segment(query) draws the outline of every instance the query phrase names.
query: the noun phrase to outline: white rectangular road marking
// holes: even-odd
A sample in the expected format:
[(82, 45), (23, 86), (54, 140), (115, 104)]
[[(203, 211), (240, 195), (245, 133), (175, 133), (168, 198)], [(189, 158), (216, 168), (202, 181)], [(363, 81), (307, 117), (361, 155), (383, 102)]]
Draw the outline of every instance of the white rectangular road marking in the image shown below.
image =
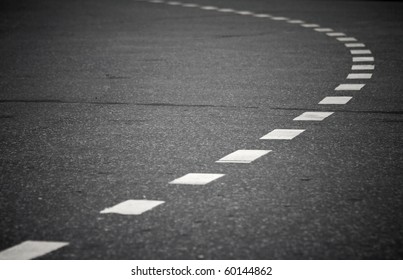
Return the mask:
[(251, 15), (254, 13), (250, 11), (237, 11), (234, 13), (241, 15)]
[(171, 184), (176, 184), (195, 185), (204, 185), (209, 183), (221, 177), (225, 176), (225, 174), (220, 174), (200, 173), (189, 173), (181, 177), (170, 182), (168, 183)]
[(355, 55), (360, 54), (371, 54), (371, 51), (369, 50), (350, 50), (351, 54)]
[(344, 33), (337, 32), (333, 32), (325, 34), (331, 37), (337, 37), (346, 36), (346, 34)]
[(291, 140), (306, 130), (303, 129), (276, 129), (274, 130), (259, 139), (266, 140)]
[(357, 39), (352, 37), (339, 37), (341, 38), (336, 38), (338, 41), (343, 42), (350, 42), (357, 41)]
[(294, 24), (300, 24), (305, 22), (301, 20), (290, 20), (286, 22)]
[(270, 150), (238, 150), (216, 161), (218, 163), (250, 163), (259, 158), (265, 155), (270, 152), (272, 151)]
[(345, 46), (349, 48), (365, 47), (365, 44), (361, 43), (346, 43)]
[(28, 240), (21, 243), (5, 250), (0, 252), (0, 260), (27, 260), (36, 258), (49, 253), (60, 248), (68, 245), (70, 243), (62, 242), (36, 241), (32, 241)]
[(186, 7), (197, 7), (200, 5), (196, 4), (190, 3), (186, 3), (181, 6)]
[(314, 30), (318, 32), (331, 32), (334, 30), (330, 28), (315, 28)]
[(151, 0), (148, 2), (153, 3), (162, 3), (165, 1), (159, 0)]
[(345, 90), (348, 91), (358, 91), (362, 89), (365, 85), (366, 84), (340, 84), (339, 86), (334, 89), (337, 91)]
[(202, 6), (201, 9), (206, 10), (216, 10), (219, 8), (212, 6)]
[(259, 18), (269, 18), (272, 16), (268, 14), (255, 14), (252, 16)]
[(353, 57), (353, 62), (372, 62), (374, 61), (374, 57)]
[(222, 12), (234, 12), (234, 9), (228, 8), (220, 8), (222, 9), (218, 9), (217, 11)]
[(325, 97), (321, 102), (320, 100), (319, 104), (333, 104), (337, 105), (341, 104), (345, 104), (351, 100), (353, 98), (349, 96), (327, 96), (329, 97)]
[(302, 24), (301, 26), (308, 28), (314, 28), (321, 27), (317, 24)]
[(182, 3), (175, 1), (170, 1), (166, 3), (169, 5), (181, 5)]
[(372, 78), (372, 74), (370, 73), (354, 73), (352, 74), (348, 74), (347, 79), (370, 79)]
[(273, 17), (270, 19), (275, 20), (288, 20), (288, 18), (284, 17)]
[(335, 112), (304, 112), (304, 113), (297, 117), (292, 120), (296, 121), (321, 121), (333, 114)]
[(374, 70), (375, 66), (373, 65), (352, 65), (352, 70)]
[(122, 202), (112, 207), (108, 208), (105, 209), (100, 212), (101, 214), (112, 213), (124, 215), (139, 215), (147, 211), (148, 211), (157, 206), (164, 203), (164, 201), (146, 200), (129, 200)]

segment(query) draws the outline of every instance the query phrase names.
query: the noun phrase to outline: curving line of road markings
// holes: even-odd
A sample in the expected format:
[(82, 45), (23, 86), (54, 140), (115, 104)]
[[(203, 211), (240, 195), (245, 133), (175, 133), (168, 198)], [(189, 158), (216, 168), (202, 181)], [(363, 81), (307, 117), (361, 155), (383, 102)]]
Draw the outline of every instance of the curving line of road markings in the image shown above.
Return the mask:
[[(291, 19), (281, 16), (274, 16), (264, 13), (255, 13), (251, 11), (241, 11), (230, 8), (221, 8), (213, 6), (204, 6), (194, 3), (184, 3), (177, 1), (149, 0), (136, 0), (157, 4), (166, 4), (172, 6), (179, 6), (189, 8), (198, 8), (202, 10), (233, 14), (277, 21), (284, 21), (288, 23), (301, 26), (305, 28), (311, 28), (315, 31), (323, 33), (332, 38), (344, 43), (345, 47), (350, 49), (353, 64), (351, 68), (352, 71), (373, 71), (375, 68), (373, 56), (359, 56), (373, 54), (370, 50), (366, 48), (365, 44), (361, 43), (354, 37), (348, 37), (345, 33), (337, 32), (330, 28), (322, 27), (318, 24), (314, 23), (306, 23), (305, 21), (297, 19)], [(33, 259), (41, 256), (68, 245), (69, 243), (63, 242), (41, 241), (32, 241), (28, 240), (5, 250), (0, 252), (0, 259)], [(139, 215), (165, 203), (164, 201), (152, 200), (127, 200), (105, 209), (99, 212), (103, 214), (113, 213), (123, 215)], [(238, 150), (216, 161), (218, 163), (250, 163), (271, 152), (271, 150)], [(176, 185), (204, 185), (223, 177), (226, 174), (196, 173), (189, 173), (168, 183)], [(306, 129), (275, 129), (259, 139), (263, 140), (291, 140), (303, 133)], [(305, 112), (293, 119), (293, 121), (322, 121), (331, 116), (334, 112), (315, 111), (317, 112)], [(317, 104), (324, 105), (340, 105), (345, 104), (353, 98), (352, 96), (326, 96)], [(362, 83), (347, 83), (345, 84), (339, 84), (334, 91), (359, 91), (366, 85)], [(346, 80), (367, 80), (372, 78), (372, 72), (367, 72), (359, 73), (356, 72), (348, 74)], [(357, 62), (361, 64), (354, 64)]]

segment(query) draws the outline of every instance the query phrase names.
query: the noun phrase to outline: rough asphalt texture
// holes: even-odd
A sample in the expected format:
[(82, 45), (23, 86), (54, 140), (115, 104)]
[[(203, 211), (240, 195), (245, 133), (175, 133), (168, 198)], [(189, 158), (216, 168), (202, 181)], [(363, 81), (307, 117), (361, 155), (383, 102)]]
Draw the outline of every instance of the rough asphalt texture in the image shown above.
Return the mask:
[[(347, 105), (316, 105), (324, 96), (335, 95), (334, 88), (344, 82), (352, 64), (349, 50), (332, 38), (307, 28), (286, 23), (208, 11), (129, 0), (19, 1), (1, 1), (0, 23), (0, 251), (27, 240), (65, 241), (71, 244), (42, 257), (46, 259), (403, 259), (403, 64), (401, 52), (403, 48), (403, 3), (399, 1), (195, 0), (194, 3), (262, 12), (310, 21), (356, 37), (371, 49), (376, 59), (374, 75)], [(166, 201), (161, 205), (139, 216), (100, 214), (101, 210), (126, 200), (143, 198)], [(238, 149), (265, 149), (274, 151), (250, 164), (219, 164), (214, 161)], [(227, 176), (205, 186), (167, 185), (174, 179), (193, 172), (223, 173)], [(305, 132), (291, 141), (264, 141), (258, 139), (275, 128), (307, 128)], [(294, 122), (294, 117), (311, 110), (335, 111), (334, 115), (322, 122)]]

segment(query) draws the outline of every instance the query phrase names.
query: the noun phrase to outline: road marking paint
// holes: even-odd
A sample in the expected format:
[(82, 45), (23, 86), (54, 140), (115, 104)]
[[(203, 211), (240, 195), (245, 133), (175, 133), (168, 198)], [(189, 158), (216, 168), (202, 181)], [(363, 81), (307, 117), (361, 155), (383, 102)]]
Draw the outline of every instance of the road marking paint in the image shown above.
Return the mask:
[(300, 20), (289, 20), (286, 22), (293, 24), (301, 24), (305, 22), (301, 20)]
[(279, 20), (277, 21), (284, 20), (290, 20), (288, 18), (284, 17), (273, 17), (270, 19), (275, 20)]
[(321, 27), (317, 24), (301, 24), (301, 26), (308, 28), (314, 28)]
[(170, 1), (165, 4), (172, 5), (181, 5), (182, 3), (175, 1)]
[(189, 173), (185, 175), (170, 182), (168, 183), (171, 184), (176, 184), (195, 185), (204, 185), (209, 183), (221, 177), (225, 176), (225, 174), (221, 174), (201, 173)]
[(361, 43), (346, 43), (345, 46), (349, 48), (365, 47), (365, 44)]
[(339, 40), (337, 41), (344, 42), (350, 42), (357, 41), (357, 39), (352, 37), (340, 37), (335, 39)]
[(334, 30), (330, 28), (315, 28), (314, 30), (318, 32), (331, 32)]
[(243, 15), (252, 15), (253, 13), (249, 11), (235, 11), (236, 14)]
[(207, 10), (218, 10), (218, 8), (213, 6), (203, 6), (199, 8), (202, 8), (200, 9)]
[(164, 1), (158, 0), (151, 0), (148, 2), (153, 3), (164, 3)]
[(343, 90), (350, 91), (358, 91), (362, 89), (365, 85), (366, 84), (341, 84), (334, 89), (337, 91)]
[(330, 96), (326, 97), (318, 103), (321, 104), (345, 104), (351, 100), (353, 98), (349, 96)]
[(199, 7), (199, 5), (197, 4), (190, 3), (186, 3), (181, 5), (184, 7)]
[(346, 35), (345, 33), (335, 32), (329, 32), (331, 33), (326, 33), (327, 36), (334, 37), (339, 37), (346, 36)]
[(306, 130), (303, 129), (276, 129), (274, 130), (259, 139), (266, 140), (291, 140)]
[(109, 208), (106, 208), (99, 213), (103, 214), (112, 213), (116, 214), (127, 215), (140, 215), (145, 212), (148, 211), (157, 206), (164, 203), (164, 201), (148, 200), (127, 200)]
[(352, 74), (348, 74), (347, 79), (370, 79), (372, 78), (372, 74), (370, 73), (354, 73)]
[(250, 163), (259, 158), (265, 155), (270, 152), (272, 151), (270, 150), (238, 150), (216, 161), (218, 163)]
[(217, 11), (222, 12), (234, 12), (235, 10), (234, 9), (226, 8), (220, 8), (222, 9), (218, 9)]
[(27, 260), (36, 258), (49, 253), (60, 248), (68, 245), (70, 243), (62, 242), (38, 241), (34, 241), (28, 240), (0, 252), (0, 260)]
[(297, 117), (292, 120), (296, 121), (321, 121), (333, 114), (335, 112), (304, 112), (304, 113)]
[(355, 55), (360, 54), (371, 54), (371, 51), (369, 50), (350, 50), (351, 54)]
[(375, 66), (373, 65), (352, 65), (352, 68), (350, 69), (355, 70), (374, 70)]
[(372, 62), (374, 61), (374, 57), (353, 57), (353, 62)]
[(253, 14), (254, 17), (261, 18), (269, 18), (272, 16), (268, 14)]

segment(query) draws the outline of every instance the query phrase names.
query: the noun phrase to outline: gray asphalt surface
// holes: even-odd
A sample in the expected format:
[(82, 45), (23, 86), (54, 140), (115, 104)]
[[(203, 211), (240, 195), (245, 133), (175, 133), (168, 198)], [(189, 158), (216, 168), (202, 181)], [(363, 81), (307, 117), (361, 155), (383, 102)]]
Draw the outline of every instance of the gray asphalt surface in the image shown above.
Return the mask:
[[(352, 64), (350, 51), (333, 38), (299, 25), (226, 13), (128, 0), (52, 1), (6, 1), (0, 3), (0, 251), (28, 240), (62, 241), (70, 244), (45, 256), (41, 259), (403, 259), (403, 101), (402, 62), (403, 38), (402, 1), (390, 1), (198, 0), (193, 3), (266, 13), (313, 22), (357, 38), (373, 51), (376, 67), (371, 80), (345, 105), (317, 105), (326, 96), (335, 95), (334, 87), (345, 82)], [(129, 199), (161, 200), (165, 203), (139, 216), (100, 214), (101, 210)], [(274, 151), (250, 164), (220, 164), (215, 161), (239, 149), (265, 149)], [(168, 185), (170, 181), (186, 174), (195, 172), (222, 173), (226, 176), (205, 186)], [(264, 141), (259, 138), (276, 128), (303, 128), (305, 132), (291, 141)], [(304, 111), (334, 111), (333, 115), (321, 122), (297, 122), (292, 120)]]

